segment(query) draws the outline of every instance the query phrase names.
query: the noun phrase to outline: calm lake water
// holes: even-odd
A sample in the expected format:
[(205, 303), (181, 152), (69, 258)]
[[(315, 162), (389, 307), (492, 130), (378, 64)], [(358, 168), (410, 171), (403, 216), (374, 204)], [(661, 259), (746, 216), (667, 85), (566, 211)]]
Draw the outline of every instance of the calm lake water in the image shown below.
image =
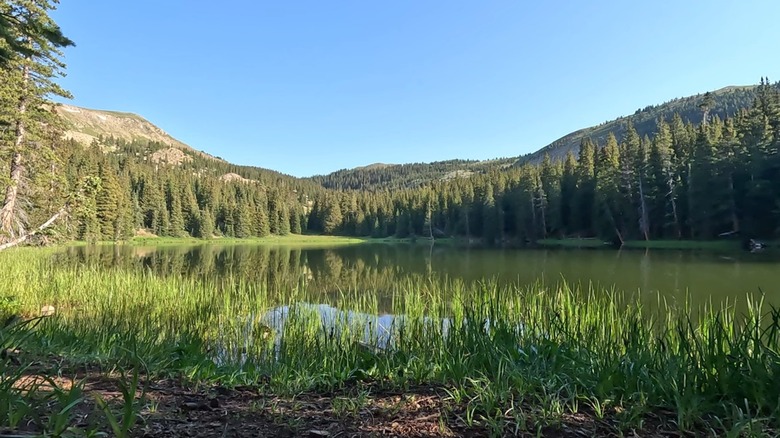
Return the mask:
[[(527, 250), (505, 249), (468, 249), (445, 246), (371, 244), (334, 247), (303, 248), (245, 244), (222, 245), (215, 243), (189, 246), (91, 246), (70, 248), (58, 256), (63, 264), (95, 265), (125, 269), (142, 269), (161, 275), (179, 275), (217, 278), (228, 274), (269, 286), (269, 290), (305, 286), (305, 290), (313, 295), (310, 302), (322, 302), (322, 296), (336, 297), (344, 290), (369, 290), (379, 294), (407, 281), (439, 281), (459, 279), (466, 283), (487, 280), (525, 285), (537, 282), (553, 285), (563, 281), (609, 287), (632, 294), (640, 290), (643, 301), (653, 304), (659, 296), (676, 302), (688, 296), (694, 304), (721, 303), (728, 299), (744, 302), (747, 296), (764, 296), (766, 303), (780, 306), (780, 258), (777, 254), (719, 253), (692, 251), (640, 251), (548, 249)], [(381, 310), (383, 301), (386, 297), (378, 297)]]

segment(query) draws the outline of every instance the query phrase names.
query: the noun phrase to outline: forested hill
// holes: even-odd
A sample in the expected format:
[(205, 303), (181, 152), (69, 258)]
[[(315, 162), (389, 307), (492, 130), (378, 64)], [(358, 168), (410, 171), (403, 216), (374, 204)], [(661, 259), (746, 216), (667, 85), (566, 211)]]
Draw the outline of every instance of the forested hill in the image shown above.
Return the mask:
[[(677, 98), (662, 104), (648, 106), (637, 110), (634, 114), (617, 118), (599, 125), (577, 130), (530, 154), (520, 157), (517, 161), (518, 166), (527, 163), (539, 163), (545, 155), (549, 155), (552, 160), (563, 160), (570, 151), (577, 156), (582, 139), (588, 137), (599, 145), (603, 145), (611, 132), (618, 138), (622, 138), (629, 123), (633, 125), (640, 137), (651, 136), (656, 132), (658, 119), (663, 119), (668, 122), (675, 114), (679, 114), (683, 121), (697, 125), (701, 123), (705, 109), (711, 117), (717, 116), (722, 118), (734, 116), (740, 109), (747, 108), (752, 104), (756, 97), (756, 86), (728, 86), (715, 91), (682, 98)], [(780, 87), (780, 83), (775, 83), (773, 87)]]
[(173, 137), (157, 126), (139, 115), (126, 112), (98, 110), (68, 105), (57, 105), (55, 109), (64, 126), (64, 138), (85, 146), (96, 145), (102, 152), (122, 156), (131, 155), (141, 164), (145, 163), (156, 167), (163, 166), (176, 167), (200, 175), (209, 175), (232, 181), (257, 181), (271, 186), (278, 183), (313, 188), (315, 184), (273, 170), (252, 166), (243, 166), (230, 163), (219, 157), (197, 149)]
[(459, 178), (468, 177), (475, 174), (482, 174), (494, 169), (504, 168), (511, 165), (516, 159), (505, 158), (484, 161), (468, 160), (451, 160), (429, 163), (393, 164), (386, 164), (378, 163), (352, 169), (344, 169), (325, 175), (317, 175), (309, 179), (329, 189), (346, 190), (364, 190), (373, 191), (382, 190), (414, 188), (433, 181), (444, 181)]
[[(71, 204), (68, 218), (47, 231), (43, 239), (122, 240), (138, 234), (180, 237), (187, 236), (210, 238), (216, 236), (244, 237), (305, 232), (312, 203), (326, 190), (316, 183), (259, 167), (235, 165), (196, 149), (172, 137), (150, 122), (135, 114), (94, 110), (67, 105), (53, 106), (61, 121), (51, 126), (62, 126), (50, 134), (40, 130), (47, 125), (32, 123), (30, 134), (45, 140), (57, 153), (43, 155), (30, 150), (26, 176), (32, 183), (25, 193), (29, 206), (24, 213), (32, 225), (41, 223), (67, 201)], [(25, 231), (21, 226), (6, 233), (12, 237)], [(8, 169), (0, 161), (0, 172), (6, 174)], [(0, 125), (8, 123), (0, 116)]]
[(653, 136), (657, 130), (657, 122), (660, 118), (668, 122), (677, 114), (683, 122), (695, 125), (700, 124), (706, 110), (708, 117), (728, 118), (734, 116), (737, 112), (750, 106), (756, 98), (756, 86), (728, 86), (712, 92), (676, 99), (660, 104), (646, 106), (629, 115), (591, 127), (578, 130), (567, 135), (533, 153), (514, 159), (502, 159), (482, 161), (470, 160), (452, 160), (429, 163), (391, 164), (379, 163), (352, 169), (344, 169), (325, 175), (317, 175), (309, 179), (329, 189), (346, 190), (366, 190), (370, 191), (415, 188), (427, 183), (480, 174), (496, 169), (505, 168), (512, 164), (521, 165), (527, 163), (539, 164), (546, 154), (555, 161), (562, 161), (570, 151), (577, 157), (581, 141), (587, 137), (602, 146), (611, 132), (617, 138), (623, 137), (629, 124), (633, 125), (640, 137)]

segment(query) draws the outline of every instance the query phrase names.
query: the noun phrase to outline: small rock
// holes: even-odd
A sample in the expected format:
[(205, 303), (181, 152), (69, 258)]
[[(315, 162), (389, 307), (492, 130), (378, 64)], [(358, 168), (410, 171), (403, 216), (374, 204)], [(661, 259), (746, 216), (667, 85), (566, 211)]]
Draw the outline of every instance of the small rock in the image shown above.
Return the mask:
[(210, 408), (207, 404), (203, 403), (195, 402), (185, 402), (180, 405), (181, 410), (188, 411), (202, 410), (206, 411), (210, 410)]
[(308, 431), (308, 435), (310, 438), (314, 438), (329, 437), (330, 433), (326, 431), (322, 430), (315, 430), (313, 429)]
[(54, 315), (56, 310), (54, 306), (50, 305), (46, 305), (41, 307), (41, 316), (49, 316)]

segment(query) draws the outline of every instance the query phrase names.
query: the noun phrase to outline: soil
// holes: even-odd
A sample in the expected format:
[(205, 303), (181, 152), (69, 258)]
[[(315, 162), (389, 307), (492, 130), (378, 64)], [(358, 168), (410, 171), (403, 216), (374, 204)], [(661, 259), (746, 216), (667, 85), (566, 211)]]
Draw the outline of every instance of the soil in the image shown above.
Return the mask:
[[(265, 393), (256, 387), (189, 386), (173, 380), (156, 380), (145, 384), (145, 391), (136, 393), (140, 412), (132, 436), (141, 437), (355, 437), (387, 436), (392, 437), (484, 437), (492, 436), (486, 427), (468, 427), (463, 419), (466, 415), (465, 406), (458, 406), (449, 399), (444, 388), (431, 386), (411, 387), (402, 392), (384, 389), (375, 384), (354, 384), (334, 393), (304, 393), (293, 396), (281, 396)], [(592, 413), (582, 412), (562, 417), (554, 427), (522, 431), (510, 423), (501, 434), (505, 436), (585, 437), (602, 436), (627, 436), (646, 437), (677, 436), (672, 427), (660, 417), (647, 419), (644, 429), (619, 432), (610, 420), (598, 420)], [(105, 423), (94, 401), (97, 394), (121, 413), (122, 397), (118, 378), (95, 373), (82, 373), (74, 380), (82, 382), (85, 394), (84, 402), (77, 407), (76, 427), (84, 428), (96, 422)], [(0, 430), (0, 436), (35, 434), (35, 430)], [(64, 389), (72, 387), (74, 379), (56, 378), (57, 385)], [(27, 379), (40, 379), (42, 376), (30, 375)], [(533, 412), (533, 407), (528, 405), (528, 412)]]

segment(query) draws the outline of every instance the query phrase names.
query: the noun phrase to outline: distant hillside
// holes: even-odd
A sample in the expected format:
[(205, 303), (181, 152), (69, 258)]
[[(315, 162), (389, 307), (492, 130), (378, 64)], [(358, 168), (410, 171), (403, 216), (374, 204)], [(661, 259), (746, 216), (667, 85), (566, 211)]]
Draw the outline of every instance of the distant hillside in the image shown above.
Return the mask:
[(418, 187), (430, 181), (444, 180), (462, 177), (468, 177), (476, 173), (483, 173), (493, 168), (499, 168), (509, 166), (515, 162), (514, 158), (481, 161), (471, 160), (452, 160), (429, 163), (416, 163), (396, 165), (378, 163), (351, 169), (344, 169), (325, 175), (313, 176), (309, 179), (329, 189), (348, 190), (371, 190), (369, 191)]
[(131, 113), (91, 109), (63, 104), (54, 108), (65, 124), (65, 137), (87, 146), (97, 143), (104, 152), (136, 156), (139, 163), (179, 167), (196, 175), (220, 177), (220, 181), (257, 181), (269, 186), (281, 184), (292, 185), (297, 188), (304, 187), (316, 190), (319, 186), (309, 181), (303, 180), (271, 170), (258, 167), (238, 165), (226, 162), (220, 158), (198, 150), (173, 137), (163, 130), (141, 116)]
[[(533, 153), (521, 157), (517, 160), (517, 164), (522, 164), (527, 162), (538, 163), (547, 154), (553, 159), (563, 159), (569, 151), (576, 155), (579, 150), (580, 141), (587, 136), (602, 146), (609, 133), (613, 133), (620, 139), (628, 122), (632, 122), (640, 136), (649, 135), (655, 132), (657, 120), (661, 118), (668, 120), (677, 112), (684, 120), (696, 124), (701, 123), (703, 113), (700, 107), (705, 98), (705, 93), (692, 96), (675, 99), (659, 105), (652, 105), (637, 110), (634, 114), (626, 116), (595, 126), (575, 131), (561, 138)], [(756, 86), (729, 86), (709, 93), (712, 98), (712, 105), (709, 112), (711, 116), (718, 116), (722, 118), (736, 114), (740, 109), (749, 107), (754, 100)]]
[(76, 140), (80, 143), (89, 145), (94, 141), (100, 142), (100, 138), (110, 138), (119, 139), (130, 142), (134, 140), (147, 140), (183, 150), (196, 151), (188, 145), (174, 138), (161, 129), (139, 115), (122, 112), (89, 109), (70, 105), (59, 105), (55, 109), (65, 124), (65, 137)]

